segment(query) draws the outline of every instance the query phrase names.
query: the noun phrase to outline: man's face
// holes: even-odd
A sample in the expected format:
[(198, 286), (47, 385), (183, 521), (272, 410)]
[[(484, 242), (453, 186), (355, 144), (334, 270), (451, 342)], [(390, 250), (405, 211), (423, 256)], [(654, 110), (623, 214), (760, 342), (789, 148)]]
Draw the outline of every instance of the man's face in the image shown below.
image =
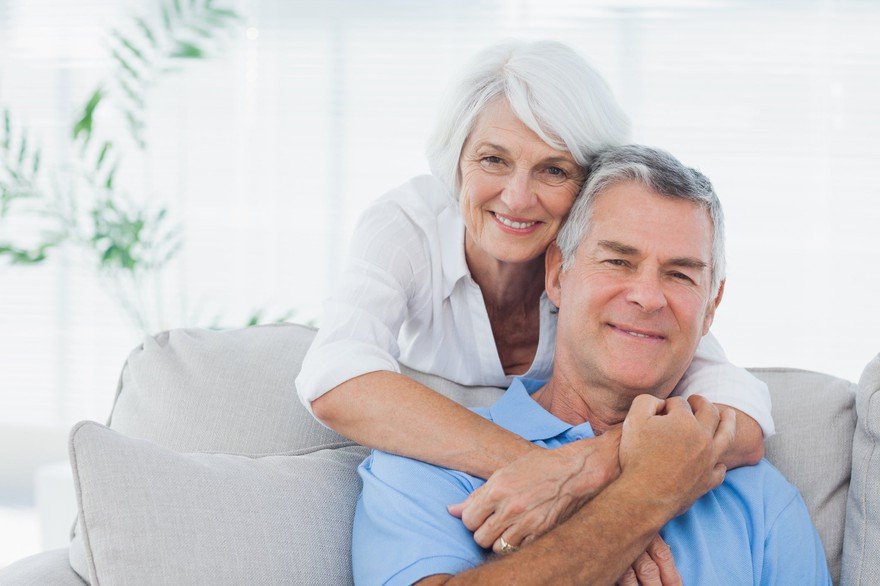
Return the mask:
[(589, 231), (577, 250), (572, 266), (566, 271), (561, 271), (561, 254), (554, 245), (547, 253), (547, 288), (549, 297), (559, 308), (556, 369), (562, 368), (578, 380), (632, 396), (648, 392), (663, 399), (671, 392), (691, 361), (700, 338), (708, 331), (724, 287), (710, 300), (712, 227), (708, 212), (689, 201), (659, 196), (636, 181), (625, 181), (609, 187), (596, 200)]

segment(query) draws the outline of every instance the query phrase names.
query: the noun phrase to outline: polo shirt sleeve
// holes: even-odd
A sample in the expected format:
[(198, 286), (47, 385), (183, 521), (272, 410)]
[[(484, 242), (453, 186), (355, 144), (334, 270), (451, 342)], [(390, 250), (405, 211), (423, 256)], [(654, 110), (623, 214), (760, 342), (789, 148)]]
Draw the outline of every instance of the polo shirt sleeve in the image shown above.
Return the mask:
[(367, 210), (360, 218), (351, 238), (348, 257), (339, 283), (324, 305), (322, 325), (306, 355), (300, 372), (295, 381), (297, 392), (304, 406), (311, 412), (311, 402), (343, 382), (369, 372), (382, 371), (400, 372), (398, 358), (400, 354), (397, 338), (416, 287), (416, 279), (428, 280), (416, 272), (424, 270), (425, 245), (418, 229), (400, 207), (389, 201), (380, 201)]
[(359, 469), (363, 488), (356, 507), (352, 538), (352, 565), (355, 584), (373, 585), (384, 584), (411, 584), (434, 574), (456, 574), (482, 564), (487, 552), (475, 543), (471, 534), (461, 521), (448, 513), (446, 506), (465, 500), (473, 489), (466, 475), (375, 450)]
[(775, 428), (771, 413), (771, 399), (767, 385), (743, 368), (735, 366), (729, 362), (722, 348), (713, 335), (709, 333), (701, 339), (692, 362), (673, 393), (686, 398), (694, 394), (699, 394), (714, 403), (726, 405), (740, 410), (756, 420), (762, 429), (765, 439), (775, 434)]
[(815, 585), (832, 585), (822, 542), (811, 521), (806, 505), (799, 494), (795, 494), (793, 498), (772, 523), (766, 534), (764, 549), (764, 563), (762, 568), (760, 584), (769, 586), (782, 584)]

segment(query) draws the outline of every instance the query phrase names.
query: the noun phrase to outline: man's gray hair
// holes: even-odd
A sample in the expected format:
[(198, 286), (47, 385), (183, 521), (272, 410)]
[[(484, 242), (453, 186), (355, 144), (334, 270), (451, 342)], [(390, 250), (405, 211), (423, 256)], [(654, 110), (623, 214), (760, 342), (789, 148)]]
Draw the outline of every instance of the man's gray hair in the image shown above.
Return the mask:
[(509, 41), (484, 49), (472, 59), (449, 89), (443, 100), (438, 121), (427, 147), (427, 156), (433, 175), (447, 184), (457, 199), (460, 186), (459, 161), (463, 146), (471, 132), (479, 115), (498, 98), (506, 99), (515, 115), (545, 142), (554, 148), (570, 152), (577, 163), (586, 168), (599, 150), (626, 143), (629, 132), (629, 122), (603, 78), (584, 59), (568, 46), (554, 41), (525, 42)]
[(707, 210), (713, 228), (711, 270), (711, 293), (714, 298), (726, 273), (723, 213), (720, 202), (708, 178), (698, 171), (687, 167), (667, 152), (639, 145), (628, 145), (607, 150), (597, 156), (590, 167), (587, 181), (557, 238), (557, 243), (562, 253), (564, 271), (569, 269), (579, 245), (588, 234), (592, 213), (598, 196), (613, 185), (625, 181), (637, 181), (658, 195), (690, 201)]

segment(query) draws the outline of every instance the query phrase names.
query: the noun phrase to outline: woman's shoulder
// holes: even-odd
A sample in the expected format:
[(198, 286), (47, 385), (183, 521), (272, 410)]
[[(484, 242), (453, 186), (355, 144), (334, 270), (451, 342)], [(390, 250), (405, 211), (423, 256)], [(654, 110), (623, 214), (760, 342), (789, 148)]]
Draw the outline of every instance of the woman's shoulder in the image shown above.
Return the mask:
[(413, 178), (388, 192), (378, 199), (366, 211), (378, 210), (386, 210), (396, 209), (408, 216), (417, 224), (434, 220), (444, 210), (454, 204), (447, 186), (442, 182), (432, 175), (421, 175)]

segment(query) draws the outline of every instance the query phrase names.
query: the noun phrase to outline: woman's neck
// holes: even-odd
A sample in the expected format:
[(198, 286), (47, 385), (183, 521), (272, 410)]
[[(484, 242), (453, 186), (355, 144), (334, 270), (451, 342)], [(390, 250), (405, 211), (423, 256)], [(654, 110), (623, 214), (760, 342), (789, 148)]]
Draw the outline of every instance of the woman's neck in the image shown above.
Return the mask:
[(525, 263), (509, 263), (491, 257), (478, 247), (466, 232), (465, 239), (465, 254), (468, 267), (475, 282), (479, 285), (487, 307), (499, 310), (511, 310), (534, 307), (544, 290), (545, 265), (543, 255)]

